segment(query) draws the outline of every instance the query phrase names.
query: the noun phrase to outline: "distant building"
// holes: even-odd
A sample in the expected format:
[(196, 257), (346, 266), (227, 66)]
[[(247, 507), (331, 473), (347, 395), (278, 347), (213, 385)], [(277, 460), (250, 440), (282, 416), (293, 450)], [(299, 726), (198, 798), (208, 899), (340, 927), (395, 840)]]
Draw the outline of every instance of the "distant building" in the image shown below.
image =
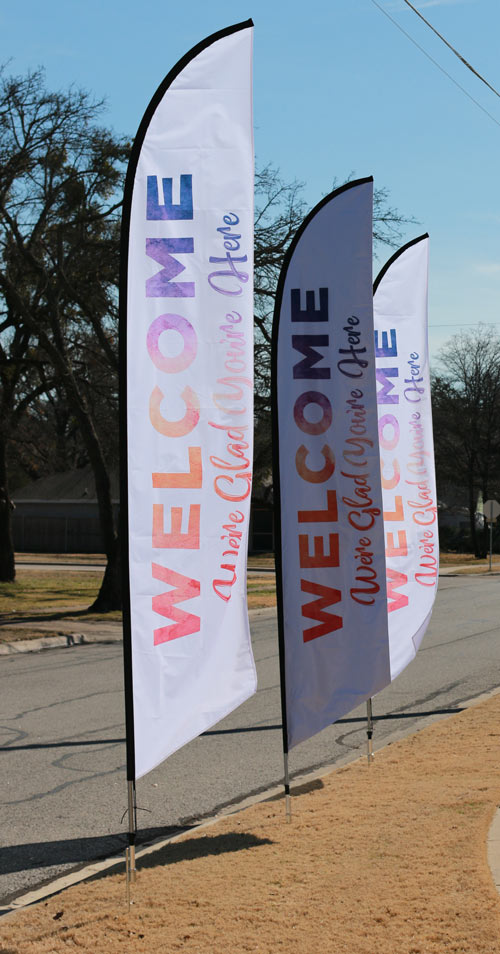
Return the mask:
[[(58, 474), (35, 481), (11, 493), (15, 508), (12, 513), (12, 528), (15, 552), (74, 553), (102, 553), (103, 549), (94, 479), (91, 466)], [(250, 523), (250, 552), (271, 552), (273, 548), (273, 512), (271, 504), (255, 500), (252, 503)], [(117, 519), (119, 515), (119, 482), (117, 472), (111, 474), (112, 499)]]
[[(61, 473), (35, 481), (11, 493), (15, 508), (12, 514), (12, 525), (14, 548), (16, 552), (77, 553), (102, 553), (103, 549), (94, 479), (91, 466), (80, 469)], [(119, 499), (118, 476), (111, 474), (111, 481), (113, 504), (117, 518), (119, 511)]]

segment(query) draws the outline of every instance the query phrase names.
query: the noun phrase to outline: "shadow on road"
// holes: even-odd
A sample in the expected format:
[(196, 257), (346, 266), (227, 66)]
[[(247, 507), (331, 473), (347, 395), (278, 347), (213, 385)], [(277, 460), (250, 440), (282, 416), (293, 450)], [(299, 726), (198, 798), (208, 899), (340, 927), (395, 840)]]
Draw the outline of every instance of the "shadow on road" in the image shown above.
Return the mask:
[[(15, 845), (2, 847), (0, 858), (0, 874), (10, 874), (15, 872), (66, 864), (78, 865), (105, 859), (125, 849), (128, 841), (126, 832), (108, 835)], [(189, 829), (190, 826), (176, 827), (163, 826), (154, 828), (141, 829), (138, 834), (137, 845), (147, 843), (161, 837), (169, 837)]]
[[(113, 738), (82, 740), (63, 741), (0, 746), (0, 753), (24, 751), (57, 749), (116, 744), (125, 744), (125, 737)], [(393, 720), (413, 719), (441, 715), (452, 715), (464, 711), (464, 707), (454, 707), (401, 713), (396, 712), (373, 716), (373, 722), (379, 722)], [(215, 729), (204, 732), (201, 736), (218, 736), (250, 733), (254, 732), (281, 731), (281, 724), (271, 724), (273, 725), (261, 726), (235, 727), (228, 729)], [(339, 719), (334, 725), (358, 724), (362, 725), (366, 724), (366, 716)]]
[[(442, 708), (423, 711), (419, 710), (407, 712), (396, 712), (379, 715), (373, 715), (373, 721), (379, 722), (389, 720), (412, 719), (427, 717), (431, 717), (437, 715), (450, 715), (457, 714), (463, 711), (465, 707), (453, 707), (451, 708)], [(351, 724), (355, 723), (366, 724), (366, 717), (358, 717), (354, 718), (349, 718), (339, 719), (336, 724)]]
[(0, 753), (6, 753), (14, 751), (39, 750), (44, 750), (66, 748), (76, 748), (88, 746), (94, 747), (100, 745), (121, 744), (125, 744), (126, 740), (124, 736), (119, 738), (112, 738), (69, 741), (62, 741), (43, 743), (30, 743), (18, 745), (12, 745), (0, 746)]
[[(465, 707), (453, 707), (451, 708), (436, 709), (424, 711), (396, 712), (379, 715), (373, 715), (373, 721), (378, 721), (408, 719), (413, 719), (438, 715), (448, 715), (457, 714), (462, 711)], [(282, 729), (282, 724), (273, 724), (264, 726), (251, 726), (238, 728), (224, 729), (215, 729), (204, 732), (202, 736), (211, 736), (241, 734), (253, 732), (278, 731)], [(366, 716), (358, 716), (360, 717), (344, 718), (338, 720), (334, 725), (357, 724), (366, 725)]]

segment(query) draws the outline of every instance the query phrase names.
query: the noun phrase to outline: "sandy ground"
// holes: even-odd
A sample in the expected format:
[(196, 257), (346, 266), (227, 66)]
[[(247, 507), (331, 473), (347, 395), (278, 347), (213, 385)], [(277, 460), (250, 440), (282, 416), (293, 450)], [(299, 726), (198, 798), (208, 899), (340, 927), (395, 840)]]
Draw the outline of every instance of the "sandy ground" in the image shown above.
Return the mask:
[(53, 954), (78, 950), (95, 954), (188, 952), (192, 954), (241, 954), (245, 952), (303, 954), (441, 954), (445, 952), (500, 953), (500, 902), (486, 860), (486, 836), (500, 796), (500, 694), (379, 752), (371, 768), (362, 759), (302, 788), (293, 799), (293, 823), (286, 824), (283, 798), (261, 803), (187, 836), (145, 859), (133, 889), (134, 905), (127, 914), (124, 875), (109, 876), (77, 887), (0, 922), (0, 951), (4, 954)]

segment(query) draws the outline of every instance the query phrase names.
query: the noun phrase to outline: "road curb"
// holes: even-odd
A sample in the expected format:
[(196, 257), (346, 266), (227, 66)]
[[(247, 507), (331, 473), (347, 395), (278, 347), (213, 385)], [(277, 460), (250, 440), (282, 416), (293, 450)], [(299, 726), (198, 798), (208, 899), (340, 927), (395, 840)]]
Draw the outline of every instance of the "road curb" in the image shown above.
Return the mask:
[(17, 640), (12, 642), (0, 643), (0, 656), (9, 655), (15, 655), (30, 652), (36, 652), (59, 648), (74, 648), (78, 646), (100, 643), (100, 644), (118, 642), (122, 640), (122, 633), (115, 635), (111, 633), (103, 635), (68, 633), (63, 635), (21, 640)]
[[(44, 650), (63, 648), (74, 648), (84, 645), (113, 643), (122, 641), (121, 623), (116, 625), (117, 633), (109, 631), (103, 634), (89, 632), (81, 633), (74, 631), (56, 636), (39, 637), (32, 639), (22, 639), (8, 642), (0, 643), (0, 656), (13, 655), (29, 652), (38, 652)], [(249, 610), (249, 617), (250, 621), (270, 618), (277, 613), (276, 606)]]

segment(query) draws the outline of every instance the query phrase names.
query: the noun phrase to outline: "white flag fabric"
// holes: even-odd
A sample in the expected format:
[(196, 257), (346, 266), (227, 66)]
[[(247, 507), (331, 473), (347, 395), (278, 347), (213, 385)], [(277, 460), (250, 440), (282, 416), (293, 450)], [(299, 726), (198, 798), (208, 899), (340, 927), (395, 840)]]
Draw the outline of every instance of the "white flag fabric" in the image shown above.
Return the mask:
[(428, 348), (427, 310), (429, 238), (425, 235), (407, 244), (393, 256), (379, 274), (374, 287), (374, 313), (377, 392), (384, 514), (391, 679), (395, 679), (415, 656), (429, 622), (437, 589), (439, 564), (439, 551)]
[[(127, 467), (122, 486), (122, 507), (127, 508), (131, 662), (125, 683), (133, 690), (134, 751), (129, 753), (129, 775), (138, 779), (180, 747), (221, 719), (256, 691), (256, 679), (246, 607), (246, 563), (251, 484), (253, 408), (253, 149), (251, 81), (252, 23), (248, 21), (209, 37), (180, 61), (156, 93), (144, 117), (134, 147), (127, 179), (123, 231), (122, 323), (125, 400), (122, 411), (127, 437)], [(129, 703), (128, 726), (133, 722)]]
[(372, 254), (372, 178), (349, 183), (323, 200), (304, 221), (287, 255), (278, 290), (273, 335), (274, 488), (277, 517), (277, 573), (285, 736), (291, 748), (340, 718), (390, 682), (387, 609), (377, 416), (373, 324)]

